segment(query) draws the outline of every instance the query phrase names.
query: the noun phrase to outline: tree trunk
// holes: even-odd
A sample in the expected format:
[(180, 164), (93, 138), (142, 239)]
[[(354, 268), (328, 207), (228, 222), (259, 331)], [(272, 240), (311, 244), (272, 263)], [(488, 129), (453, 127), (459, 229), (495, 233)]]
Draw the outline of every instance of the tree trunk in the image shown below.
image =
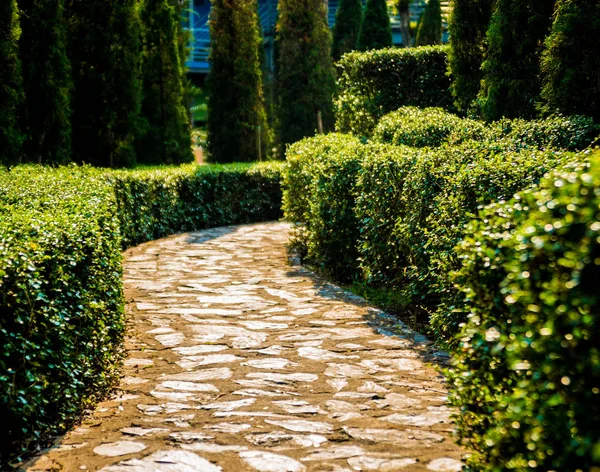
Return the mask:
[(407, 48), (411, 47), (412, 43), (412, 37), (410, 25), (410, 0), (399, 0), (397, 6), (398, 11), (400, 19), (400, 26), (403, 43), (403, 46)]

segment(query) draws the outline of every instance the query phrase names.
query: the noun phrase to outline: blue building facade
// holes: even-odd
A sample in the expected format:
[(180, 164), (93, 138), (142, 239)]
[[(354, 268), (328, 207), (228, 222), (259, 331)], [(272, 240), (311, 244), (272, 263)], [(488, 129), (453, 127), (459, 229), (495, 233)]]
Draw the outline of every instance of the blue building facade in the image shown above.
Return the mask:
[[(210, 50), (210, 36), (208, 23), (211, 6), (210, 0), (189, 0), (189, 7), (186, 12), (188, 16), (186, 23), (193, 37), (190, 56), (186, 64), (190, 73), (203, 74), (208, 73), (209, 67), (208, 58)], [(273, 41), (277, 12), (278, 0), (258, 0), (258, 4), (265, 44), (265, 51), (268, 63), (273, 61)], [(339, 0), (324, 0), (328, 8), (328, 18), (329, 26), (333, 27)], [(413, 0), (411, 7), (411, 21), (418, 21), (426, 0)], [(394, 44), (399, 46), (403, 44), (399, 28), (398, 18), (392, 17), (392, 28)], [(442, 6), (447, 5), (448, 1), (443, 1)], [(443, 38), (447, 39), (446, 31)]]

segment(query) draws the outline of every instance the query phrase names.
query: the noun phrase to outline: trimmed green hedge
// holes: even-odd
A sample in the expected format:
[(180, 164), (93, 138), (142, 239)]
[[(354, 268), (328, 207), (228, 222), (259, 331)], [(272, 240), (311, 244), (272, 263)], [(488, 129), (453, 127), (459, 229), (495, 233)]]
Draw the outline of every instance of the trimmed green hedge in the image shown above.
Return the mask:
[(119, 223), (122, 230), (124, 248), (176, 233), (196, 230), (211, 227), (278, 219), (281, 215), (281, 195), (280, 180), (281, 164), (273, 163), (258, 164), (242, 164), (201, 166), (185, 165), (178, 168), (112, 172), (109, 177), (115, 190)]
[(0, 171), (0, 344), (0, 414), (5, 424), (0, 433), (0, 468), (70, 426), (84, 409), (107, 393), (117, 378), (124, 326), (121, 251), (126, 247), (173, 233), (216, 226), (274, 219), (280, 217), (281, 195), (279, 182), (281, 164), (167, 168), (151, 170), (109, 172), (74, 166), (54, 169), (28, 165)]
[(504, 119), (490, 124), (480, 121), (461, 118), (440, 108), (431, 108), (403, 107), (382, 117), (373, 133), (373, 141), (418, 147), (438, 147), (446, 143), (457, 144), (467, 140), (501, 141), (502, 147), (518, 149), (531, 147), (541, 149), (546, 148), (572, 150), (572, 151), (584, 149), (600, 134), (600, 125), (596, 124), (591, 118), (579, 116), (564, 117), (556, 116), (541, 120)]
[(475, 452), (467, 461), (473, 470), (591, 470), (600, 465), (600, 441), (598, 435), (600, 420), (600, 251), (600, 152), (588, 166), (556, 172), (542, 181), (539, 189), (524, 192), (508, 202), (487, 207), (467, 229), (468, 236), (457, 250), (463, 263), (455, 279), (462, 292), (462, 311), (468, 314), (468, 321), (461, 331), (453, 365), (449, 372), (452, 403), (458, 407), (457, 423), (460, 438)]
[(403, 106), (410, 106), (451, 108), (453, 100), (450, 91), (450, 79), (447, 74), (448, 46), (428, 46), (424, 47), (402, 49), (394, 48), (364, 52), (355, 52), (344, 55), (337, 64), (340, 74), (338, 81), (338, 95), (335, 102), (336, 114), (336, 130), (344, 132), (351, 132), (359, 136), (370, 136), (378, 121), (381, 117)]
[(124, 323), (122, 286), (121, 241), (118, 222), (114, 215), (115, 200), (111, 189), (99, 172), (88, 169), (64, 168), (57, 171), (39, 167), (18, 167), (13, 170), (0, 172), (0, 344), (0, 415), (5, 423), (0, 433), (0, 464), (32, 447), (48, 433), (65, 429), (85, 407), (106, 392), (116, 378)]

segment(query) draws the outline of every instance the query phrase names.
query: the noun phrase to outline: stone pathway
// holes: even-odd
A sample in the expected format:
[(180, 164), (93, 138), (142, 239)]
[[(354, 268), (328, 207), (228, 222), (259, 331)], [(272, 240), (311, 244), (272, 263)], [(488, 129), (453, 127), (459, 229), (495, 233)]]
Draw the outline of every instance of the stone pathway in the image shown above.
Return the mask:
[(286, 249), (289, 227), (284, 222), (253, 225), (212, 229), (148, 243), (126, 252), (125, 281), (131, 327), (127, 342), (128, 354), (118, 397), (99, 405), (91, 416), (63, 438), (59, 446), (30, 462), (26, 470), (130, 472), (175, 472), (425, 471), (460, 471), (462, 450), (450, 439), (452, 429), (443, 381), (428, 362), (435, 357), (426, 340), (360, 299), (322, 281), (299, 266), (289, 266)]

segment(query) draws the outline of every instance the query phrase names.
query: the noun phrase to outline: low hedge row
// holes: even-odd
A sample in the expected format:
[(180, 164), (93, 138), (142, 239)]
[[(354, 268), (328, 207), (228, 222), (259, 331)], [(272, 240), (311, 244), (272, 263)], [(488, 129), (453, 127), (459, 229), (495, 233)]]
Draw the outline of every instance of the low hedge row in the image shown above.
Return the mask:
[(121, 251), (128, 246), (176, 232), (276, 218), (280, 215), (281, 197), (279, 182), (281, 166), (266, 164), (169, 168), (155, 170), (106, 172), (85, 167), (48, 168), (29, 166), (0, 171), (0, 348), (0, 413), (5, 425), (0, 431), (0, 468), (71, 425), (80, 412), (107, 392), (117, 377), (124, 325)]
[[(449, 276), (460, 265), (453, 247), (464, 237), (464, 225), (475, 216), (480, 205), (509, 198), (517, 192), (538, 182), (546, 172), (574, 157), (562, 151), (543, 151), (532, 149), (518, 151), (502, 150), (496, 144), (469, 141), (456, 146), (444, 146), (434, 149), (387, 145), (375, 143), (363, 145), (357, 139), (343, 135), (329, 135), (303, 140), (288, 149), (288, 166), (284, 174), (284, 210), (287, 219), (301, 224), (297, 237), (309, 260), (342, 281), (358, 279), (402, 292), (408, 309), (431, 318), (432, 328), (438, 337), (450, 342), (464, 316), (452, 307), (456, 292)], [(446, 314), (446, 307), (450, 307), (451, 317)]]
[(338, 95), (335, 102), (336, 114), (336, 129), (343, 132), (350, 132), (359, 136), (370, 136), (377, 123), (381, 117), (403, 106), (410, 106), (451, 108), (453, 100), (450, 91), (450, 79), (447, 74), (448, 46), (427, 46), (415, 48), (402, 49), (394, 48), (364, 52), (355, 52), (344, 55), (337, 65), (339, 70)]
[(521, 193), (511, 201), (487, 207), (467, 229), (467, 236), (457, 250), (463, 266), (456, 274), (456, 283), (461, 288), (460, 309), (469, 316), (460, 333), (460, 341), (449, 376), (452, 403), (458, 407), (457, 424), (460, 438), (475, 452), (468, 460), (471, 470), (593, 470), (600, 465), (600, 439), (598, 435), (600, 420), (600, 232), (600, 152), (588, 166), (557, 172), (544, 179), (539, 188)]
[(503, 119), (490, 124), (481, 121), (461, 118), (440, 108), (431, 108), (403, 107), (382, 117), (374, 131), (372, 139), (375, 141), (417, 147), (438, 147), (446, 143), (457, 144), (467, 140), (483, 140), (491, 142), (499, 142), (503, 148), (519, 149), (528, 147), (562, 149), (574, 151), (584, 149), (600, 135), (600, 126), (590, 118), (581, 116), (564, 117), (556, 116), (541, 120)]
[[(589, 155), (531, 149), (499, 150), (497, 145), (473, 142), (433, 149), (422, 149), (378, 143), (365, 145), (345, 135), (328, 135), (305, 140), (288, 148), (289, 166), (284, 173), (284, 196), (286, 216), (303, 224), (298, 236), (309, 257), (337, 277), (358, 277), (377, 286), (382, 284), (402, 293), (395, 300), (406, 300), (407, 309), (433, 312), (432, 330), (451, 347), (455, 359), (450, 374), (452, 401), (459, 411), (457, 421), (460, 439), (475, 452), (468, 460), (472, 470), (588, 470), (600, 464), (600, 444), (596, 430), (600, 417), (600, 291), (600, 153), (588, 169)], [(483, 204), (503, 201), (492, 206), (477, 215)]]
[(281, 164), (275, 163), (259, 164), (240, 164), (203, 166), (185, 165), (178, 168), (113, 172), (108, 176), (116, 194), (117, 213), (122, 234), (124, 248), (176, 233), (196, 230), (211, 227), (278, 219), (281, 215)]

